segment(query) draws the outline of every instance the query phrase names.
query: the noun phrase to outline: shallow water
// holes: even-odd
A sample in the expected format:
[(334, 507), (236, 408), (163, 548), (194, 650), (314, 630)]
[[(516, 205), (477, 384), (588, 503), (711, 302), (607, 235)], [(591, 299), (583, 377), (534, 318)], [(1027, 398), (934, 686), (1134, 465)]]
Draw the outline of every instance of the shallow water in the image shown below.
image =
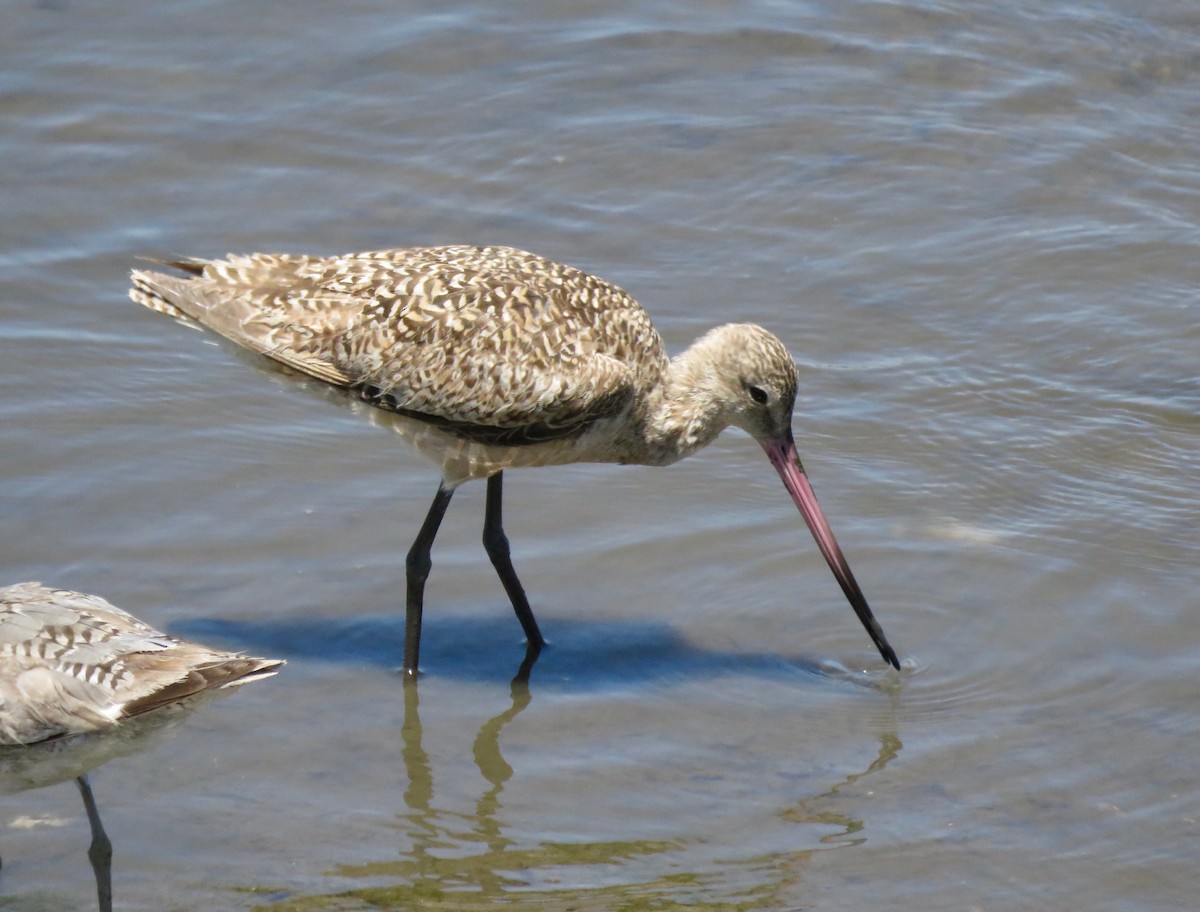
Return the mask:
[[(665, 909), (1181, 909), (1193, 902), (1200, 831), (1197, 570), (1200, 446), (1196, 288), (1200, 283), (1200, 14), (1176, 3), (601, 3), (253, 5), (185, 0), (159, 9), (60, 1), (8, 4), (0, 13), (3, 221), (0, 227), (0, 576), (89, 590), (176, 634), (289, 660), (285, 673), (195, 713), (172, 739), (96, 770), (92, 784), (113, 845), (116, 905), (129, 910), (410, 908)], [(759, 449), (738, 433), (669, 470), (582, 466), (509, 473), (505, 517), (516, 563), (550, 643), (525, 688), (509, 686), (522, 658), (520, 631), (478, 542), (483, 486), (459, 492), (437, 543), (418, 690), (401, 686), (403, 556), (437, 486), (434, 470), (351, 407), (126, 300), (127, 272), (138, 256), (288, 249), (326, 252), (442, 242), (512, 243), (592, 270), (621, 284), (646, 306), (674, 351), (716, 321), (760, 321), (788, 342), (803, 370), (794, 431), (823, 505), (906, 671), (886, 674)], [(21, 909), (94, 909), (83, 809), (70, 783), (3, 798), (0, 906)]]

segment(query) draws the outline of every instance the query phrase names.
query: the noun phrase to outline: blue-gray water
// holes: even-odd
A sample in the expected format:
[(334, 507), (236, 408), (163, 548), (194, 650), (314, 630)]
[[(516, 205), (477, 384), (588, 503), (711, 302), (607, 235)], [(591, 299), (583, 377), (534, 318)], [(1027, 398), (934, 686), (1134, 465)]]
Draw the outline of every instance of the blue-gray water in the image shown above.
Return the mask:
[[(1198, 546), (1200, 542), (1200, 230), (1200, 10), (1177, 2), (502, 3), (91, 3), (51, 0), (0, 8), (0, 576), (89, 590), (176, 634), (290, 660), (284, 674), (195, 713), (172, 740), (99, 768), (92, 781), (113, 844), (116, 904), (130, 910), (433, 908), (662, 909), (1178, 910), (1195, 902), (1200, 834)], [(909, 668), (894, 688), (759, 448), (737, 433), (669, 470), (586, 466), (509, 473), (505, 516), (516, 563), (550, 643), (525, 694), (508, 689), (521, 657), (520, 630), (479, 544), (482, 485), (456, 496), (434, 554), (419, 692), (399, 684), (404, 554), (437, 487), (434, 469), (344, 404), (126, 300), (127, 272), (137, 257), (258, 250), (328, 252), (444, 242), (515, 244), (589, 269), (621, 284), (646, 306), (674, 351), (717, 321), (759, 321), (790, 345), (803, 371), (795, 431), (812, 480), (881, 622)], [(70, 783), (5, 797), (0, 808), (0, 906), (22, 910), (94, 908), (83, 810)]]

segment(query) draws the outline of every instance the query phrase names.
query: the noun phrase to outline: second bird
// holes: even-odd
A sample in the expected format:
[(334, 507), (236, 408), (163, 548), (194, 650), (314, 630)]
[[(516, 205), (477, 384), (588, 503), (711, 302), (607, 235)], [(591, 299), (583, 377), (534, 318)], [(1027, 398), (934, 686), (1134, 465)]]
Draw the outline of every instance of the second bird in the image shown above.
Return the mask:
[(797, 367), (782, 341), (756, 324), (727, 324), (713, 329), (672, 360), (646, 312), (625, 291), (599, 277), (524, 251), (503, 247), (444, 246), (388, 250), (329, 257), (265, 254), (231, 255), (223, 260), (187, 259), (163, 263), (184, 275), (133, 270), (131, 298), (153, 310), (200, 323), (248, 349), (359, 396), (374, 406), (396, 414), (405, 437), (442, 467), (442, 482), (407, 558), (406, 674), (417, 673), (424, 586), (431, 567), (431, 546), (456, 486), (470, 479), (488, 479), (483, 541), (534, 651), (544, 641), (511, 561), (501, 513), (503, 472), (506, 468), (588, 462), (663, 466), (706, 447), (728, 426), (740, 427), (759, 442), (801, 512), (831, 570), (885, 661), (899, 669), (898, 659), (872, 614), (816, 499), (795, 449), (791, 427), (797, 384)]

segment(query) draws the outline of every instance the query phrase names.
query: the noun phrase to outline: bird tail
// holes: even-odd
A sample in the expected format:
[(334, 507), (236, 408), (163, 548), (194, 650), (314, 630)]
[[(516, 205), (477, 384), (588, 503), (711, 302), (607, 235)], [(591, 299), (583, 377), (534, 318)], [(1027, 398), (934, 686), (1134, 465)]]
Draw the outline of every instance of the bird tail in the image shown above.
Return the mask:
[[(282, 665), (286, 664), (283, 660), (263, 659), (243, 656), (214, 654), (213, 660), (184, 668), (175, 680), (141, 697), (128, 701), (122, 708), (122, 717), (139, 715), (166, 705), (263, 679), (274, 675)], [(194, 646), (199, 651), (204, 647)]]
[(140, 259), (186, 273), (186, 278), (153, 271), (136, 269), (131, 271), (132, 286), (128, 294), (132, 300), (155, 311), (174, 317), (189, 325), (196, 325), (190, 321), (204, 322), (203, 315), (212, 305), (199, 290), (202, 284), (191, 281), (202, 276), (210, 261), (200, 258), (162, 259), (151, 257), (140, 257)]

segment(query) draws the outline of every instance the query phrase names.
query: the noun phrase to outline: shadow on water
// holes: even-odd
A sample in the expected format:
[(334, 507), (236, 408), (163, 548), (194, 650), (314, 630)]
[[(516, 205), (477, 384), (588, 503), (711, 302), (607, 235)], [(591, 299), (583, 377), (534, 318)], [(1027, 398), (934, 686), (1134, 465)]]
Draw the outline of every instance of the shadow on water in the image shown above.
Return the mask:
[[(775, 654), (728, 652), (697, 647), (665, 623), (554, 619), (555, 640), (537, 656), (526, 656), (511, 612), (497, 610), (494, 617), (426, 617), (421, 679), (396, 678), (405, 703), (400, 743), (404, 794), (395, 796), (397, 859), (333, 865), (329, 891), (303, 895), (265, 883), (253, 891), (271, 897), (262, 912), (299, 912), (371, 908), (471, 910), (643, 909), (723, 912), (782, 907), (814, 852), (865, 842), (864, 821), (846, 813), (839, 791), (887, 766), (903, 747), (893, 725), (880, 735), (876, 757), (863, 769), (780, 807), (779, 818), (800, 828), (795, 848), (694, 870), (681, 864), (698, 842), (687, 835), (559, 842), (528, 835), (528, 823), (505, 812), (504, 791), (518, 773), (504, 756), (504, 729), (533, 704), (535, 692), (591, 692), (640, 688), (658, 683), (750, 675), (769, 680), (847, 681), (881, 687), (872, 675), (855, 674), (833, 664)], [(305, 660), (373, 666), (398, 671), (403, 649), (403, 616), (281, 619), (266, 622), (194, 619), (176, 625), (174, 633), (283, 657), (296, 664)], [(483, 780), (476, 796), (462, 807), (464, 782), (456, 776), (453, 802), (437, 800), (438, 765), (424, 747), (419, 698), (421, 688), (438, 677), (509, 684), (509, 706), (480, 724), (471, 745), (471, 757)], [(728, 889), (730, 863), (745, 868), (737, 890)]]
[[(727, 912), (776, 907), (786, 890), (800, 878), (799, 871), (820, 847), (862, 843), (864, 822), (836, 810), (838, 790), (886, 767), (903, 747), (894, 731), (882, 734), (877, 756), (865, 770), (849, 775), (823, 793), (806, 798), (781, 812), (790, 823), (833, 827), (835, 832), (821, 838), (819, 846), (748, 860), (748, 867), (769, 873), (768, 882), (737, 890), (737, 897), (721, 896), (717, 876), (678, 870), (639, 879), (634, 873), (614, 884), (612, 871), (636, 871), (641, 863), (685, 849), (688, 839), (519, 844), (503, 815), (502, 792), (515, 772), (500, 750), (502, 730), (531, 704), (528, 682), (517, 679), (511, 683), (511, 705), (479, 727), (472, 749), (474, 762), (486, 783), (471, 813), (442, 809), (435, 803), (435, 768), (422, 744), (418, 681), (405, 680), (402, 755), (406, 776), (402, 815), (411, 844), (398, 860), (336, 867), (332, 876), (376, 881), (371, 886), (334, 893), (305, 896), (280, 896), (263, 908), (283, 912), (369, 908), (386, 909), (538, 909), (625, 908)], [(587, 886), (563, 886), (570, 870), (592, 872), (583, 878)], [(378, 886), (379, 879), (398, 880), (396, 885)]]
[[(423, 624), (421, 677), (447, 677), (463, 680), (498, 681), (530, 673), (539, 687), (585, 692), (630, 688), (667, 681), (716, 678), (733, 675), (785, 681), (798, 678), (845, 681), (878, 688), (892, 679), (888, 672), (855, 672), (836, 662), (776, 653), (751, 653), (706, 649), (688, 641), (669, 625), (648, 621), (603, 621), (555, 618), (547, 625), (555, 634), (538, 656), (525, 654), (519, 627), (509, 611), (497, 610), (495, 617), (426, 617)], [(263, 622), (202, 618), (190, 619), (171, 626), (173, 634), (281, 656), (287, 659), (362, 664), (398, 670), (404, 645), (403, 614), (391, 616), (367, 616), (351, 619), (319, 617), (282, 619)]]

